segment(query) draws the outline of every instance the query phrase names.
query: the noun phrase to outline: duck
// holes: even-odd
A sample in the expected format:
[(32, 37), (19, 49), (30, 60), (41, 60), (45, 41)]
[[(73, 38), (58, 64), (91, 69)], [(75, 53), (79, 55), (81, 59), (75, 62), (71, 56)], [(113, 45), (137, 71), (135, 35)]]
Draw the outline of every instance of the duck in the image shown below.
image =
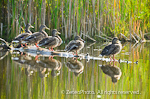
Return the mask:
[(115, 62), (115, 58), (114, 55), (118, 54), (118, 52), (119, 54), (122, 49), (122, 45), (116, 36), (114, 39), (113, 37), (112, 44), (110, 44), (103, 49), (100, 55), (103, 57), (104, 56), (109, 56), (112, 62), (111, 54), (112, 56), (113, 54), (113, 59)]
[(48, 59), (44, 58), (46, 59), (38, 61), (37, 62), (41, 67), (46, 68), (49, 70), (51, 70), (51, 75), (54, 77), (59, 75), (60, 74), (60, 70), (62, 66), (62, 63), (58, 60), (51, 58), (52, 59)]
[(43, 30), (46, 29), (51, 30), (45, 25), (41, 25), (39, 31), (40, 32), (36, 32), (26, 38), (22, 41), (22, 43), (26, 43), (35, 44), (38, 49), (39, 46), (37, 45), (39, 42), (40, 41), (44, 38), (48, 37), (48, 34)]
[(43, 47), (49, 47), (49, 50), (55, 51), (52, 49), (54, 48), (61, 45), (62, 44), (62, 40), (59, 36), (59, 34), (62, 34), (55, 29), (53, 29), (52, 32), (52, 36), (49, 36), (43, 39), (39, 42), (38, 46)]
[(80, 51), (84, 46), (84, 40), (80, 38), (82, 37), (78, 36), (77, 36), (73, 39), (75, 40), (70, 41), (66, 47), (65, 46), (65, 51), (70, 52), (76, 52), (76, 55), (79, 55), (77, 54), (79, 50)]
[[(15, 38), (12, 42), (12, 43), (16, 42), (14, 43), (21, 43), (21, 41), (28, 37), (30, 35), (32, 35), (32, 31), (31, 33), (30, 28), (35, 28), (29, 23), (28, 23), (25, 28), (25, 33), (20, 34), (17, 36)], [(23, 47), (22, 43), (21, 46)]]
[(103, 72), (104, 73), (109, 76), (111, 77), (113, 83), (116, 83), (120, 78), (122, 74), (122, 73), (120, 68), (116, 66), (112, 66), (109, 64), (105, 65), (102, 65), (101, 68)]
[(81, 63), (83, 62), (81, 62), (77, 60), (78, 61), (74, 60), (71, 60), (69, 61), (65, 64), (68, 69), (76, 75), (74, 76), (77, 76), (82, 73), (83, 73), (84, 67), (85, 66)]

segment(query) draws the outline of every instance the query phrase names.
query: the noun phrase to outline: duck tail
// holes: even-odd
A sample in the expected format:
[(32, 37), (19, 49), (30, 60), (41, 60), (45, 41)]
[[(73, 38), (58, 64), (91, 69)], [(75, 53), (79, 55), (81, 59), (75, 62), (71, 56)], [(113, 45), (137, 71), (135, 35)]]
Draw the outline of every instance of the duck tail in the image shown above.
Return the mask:
[(101, 54), (98, 56), (102, 57), (105, 56)]
[(22, 41), (23, 42), (20, 42), (24, 44), (29, 42), (25, 41)]

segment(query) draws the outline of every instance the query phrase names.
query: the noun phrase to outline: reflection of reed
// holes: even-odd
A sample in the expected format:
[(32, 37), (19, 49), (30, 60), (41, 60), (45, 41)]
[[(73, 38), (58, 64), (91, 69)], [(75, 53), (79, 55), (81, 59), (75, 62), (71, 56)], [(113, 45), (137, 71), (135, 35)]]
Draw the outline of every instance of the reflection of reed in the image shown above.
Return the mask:
[(67, 62), (66, 65), (71, 72), (74, 72), (75, 76), (77, 76), (83, 72), (84, 67), (82, 63), (80, 61), (76, 60), (71, 60)]
[(107, 65), (102, 65), (101, 68), (105, 74), (111, 77), (113, 83), (114, 83), (118, 82), (116, 81), (119, 80), (122, 74), (122, 73), (119, 67), (115, 66)]

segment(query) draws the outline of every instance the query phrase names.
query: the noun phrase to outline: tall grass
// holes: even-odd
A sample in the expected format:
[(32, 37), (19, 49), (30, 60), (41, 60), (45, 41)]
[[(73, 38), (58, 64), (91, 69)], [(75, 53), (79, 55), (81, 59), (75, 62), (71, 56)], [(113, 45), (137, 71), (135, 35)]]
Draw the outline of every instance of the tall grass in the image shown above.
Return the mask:
[[(96, 38), (95, 35), (99, 35), (116, 36), (121, 33), (128, 37), (131, 37), (131, 34), (137, 34), (139, 37), (144, 38), (144, 33), (147, 33), (150, 29), (150, 9), (149, 4), (150, 2), (147, 0), (136, 0), (138, 1), (132, 0), (87, 0), (42, 0), (23, 0), (25, 1), (19, 0), (7, 0), (7, 2), (5, 1), (0, 1), (1, 3), (1, 10), (4, 14), (0, 14), (0, 22), (4, 23), (3, 30), (3, 38), (5, 38), (9, 35), (9, 40), (13, 39), (17, 34), (21, 33), (21, 27), (25, 28), (25, 24), (29, 22), (30, 23), (36, 27), (33, 31), (32, 29), (33, 32), (38, 31), (38, 27), (42, 24), (45, 24), (52, 29), (55, 28), (62, 32), (62, 36), (66, 39), (70, 38), (73, 35), (81, 35), (81, 33), (83, 33), (92, 37)], [(47, 31), (50, 36), (50, 32)]]

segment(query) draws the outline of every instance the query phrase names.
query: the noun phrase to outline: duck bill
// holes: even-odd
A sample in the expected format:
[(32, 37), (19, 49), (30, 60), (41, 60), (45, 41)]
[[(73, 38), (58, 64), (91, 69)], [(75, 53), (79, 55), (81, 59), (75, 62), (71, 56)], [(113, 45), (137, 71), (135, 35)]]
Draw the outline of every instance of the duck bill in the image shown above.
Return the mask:
[(34, 28), (35, 27), (31, 25), (30, 28)]
[(47, 27), (45, 29), (49, 30), (51, 29)]
[(82, 39), (79, 39), (83, 42), (86, 42)]
[(117, 43), (120, 43), (119, 39), (118, 41), (117, 39)]
[(57, 34), (62, 34), (59, 32), (57, 32)]

